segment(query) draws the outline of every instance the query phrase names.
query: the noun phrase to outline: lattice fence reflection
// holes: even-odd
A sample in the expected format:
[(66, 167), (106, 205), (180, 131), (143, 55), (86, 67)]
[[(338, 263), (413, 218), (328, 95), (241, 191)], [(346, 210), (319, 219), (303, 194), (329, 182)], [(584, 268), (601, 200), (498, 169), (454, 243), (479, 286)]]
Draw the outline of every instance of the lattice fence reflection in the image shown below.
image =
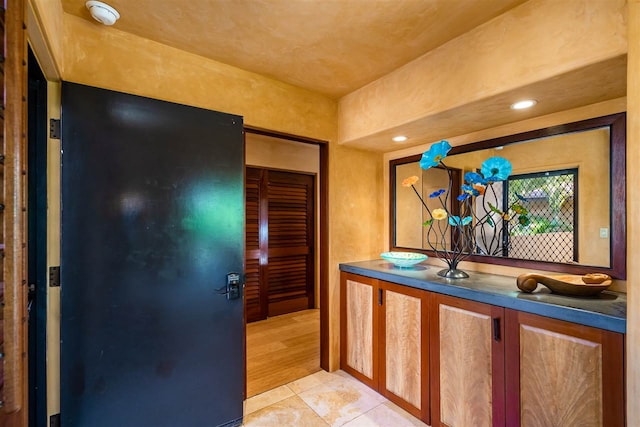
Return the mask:
[(511, 229), (505, 255), (514, 258), (544, 261), (570, 263), (576, 261), (578, 257), (577, 249), (578, 245), (576, 232), (577, 228), (577, 169), (564, 170), (513, 176), (506, 182), (505, 204), (511, 204), (517, 199), (519, 195), (526, 199), (525, 205), (529, 212), (530, 223), (525, 226), (516, 226)]

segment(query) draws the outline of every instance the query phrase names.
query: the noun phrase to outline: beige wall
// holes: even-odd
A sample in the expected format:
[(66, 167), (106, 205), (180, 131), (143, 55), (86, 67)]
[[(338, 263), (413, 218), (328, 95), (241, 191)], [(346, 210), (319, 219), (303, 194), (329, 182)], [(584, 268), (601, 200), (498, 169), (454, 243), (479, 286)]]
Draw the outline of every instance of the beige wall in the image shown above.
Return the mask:
[[(423, 174), (418, 162), (396, 165), (396, 183), (395, 188), (396, 210), (396, 216), (399, 218), (412, 218), (412, 221), (396, 221), (395, 225), (396, 241), (396, 246), (411, 248), (419, 248), (423, 246), (423, 235), (425, 231), (422, 225), (424, 221), (423, 214), (424, 209), (419, 199), (413, 190), (402, 186), (402, 181), (407, 178), (414, 176), (421, 178)], [(421, 180), (413, 186), (422, 194), (422, 185), (423, 181)]]
[[(340, 146), (333, 146), (330, 151), (329, 162), (330, 173), (329, 180), (330, 232), (329, 279), (332, 284), (339, 283), (338, 263), (372, 259), (378, 259), (384, 244), (382, 238), (384, 232), (383, 213), (384, 208), (381, 155)], [(339, 323), (340, 319), (339, 304), (339, 286), (330, 286), (329, 293), (330, 341), (331, 358), (330, 362), (332, 370), (339, 368)]]
[(324, 96), (253, 73), (248, 72), (120, 31), (115, 28), (101, 26), (78, 17), (64, 14), (63, 80), (175, 102), (243, 116), (246, 125), (324, 140), (335, 141), (337, 122), (337, 106), (335, 101)]
[(292, 171), (298, 171), (319, 174), (319, 146), (251, 133), (247, 132), (245, 138), (245, 164), (249, 166), (255, 166)]
[[(467, 108), (465, 117), (455, 113), (459, 105), (475, 103), (478, 108), (470, 110), (490, 109), (499, 120), (508, 115), (508, 106), (514, 99), (494, 99), (499, 95), (524, 88), (511, 94), (512, 97), (543, 96), (539, 91), (528, 87), (534, 83), (625, 54), (626, 48), (625, 0), (531, 0), (451, 41), (372, 83), (342, 98), (339, 104), (339, 142), (344, 143), (357, 143), (359, 139), (375, 139), (377, 134), (402, 126), (404, 134), (420, 136), (432, 135), (435, 140), (442, 133), (457, 135), (468, 133), (470, 124), (475, 129), (488, 128), (486, 115), (475, 116)], [(539, 111), (560, 100), (574, 96), (585, 88), (569, 91), (564, 87), (563, 97), (559, 97), (554, 93), (538, 106)], [(435, 127), (447, 122), (447, 128)], [(431, 118), (437, 116), (439, 121), (433, 123)]]
[(63, 11), (60, 0), (27, 0), (27, 15), (28, 37), (40, 65), (47, 79), (54, 80), (58, 80), (62, 74), (63, 60), (62, 50), (63, 30)]

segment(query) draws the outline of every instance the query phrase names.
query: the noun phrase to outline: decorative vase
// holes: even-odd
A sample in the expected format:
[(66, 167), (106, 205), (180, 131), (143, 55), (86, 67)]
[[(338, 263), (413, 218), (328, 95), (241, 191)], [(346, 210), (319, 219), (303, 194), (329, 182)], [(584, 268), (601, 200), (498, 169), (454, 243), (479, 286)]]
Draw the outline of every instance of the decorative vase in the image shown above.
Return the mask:
[(447, 268), (444, 269), (437, 272), (438, 275), (445, 278), (454, 279), (459, 279), (468, 278), (469, 276), (467, 273), (457, 268), (459, 260), (457, 259), (440, 258), (447, 264)]
[(447, 269), (440, 270), (437, 274), (442, 277), (452, 279), (459, 279), (468, 278), (469, 276), (467, 273), (461, 270), (457, 269), (451, 269), (445, 268)]

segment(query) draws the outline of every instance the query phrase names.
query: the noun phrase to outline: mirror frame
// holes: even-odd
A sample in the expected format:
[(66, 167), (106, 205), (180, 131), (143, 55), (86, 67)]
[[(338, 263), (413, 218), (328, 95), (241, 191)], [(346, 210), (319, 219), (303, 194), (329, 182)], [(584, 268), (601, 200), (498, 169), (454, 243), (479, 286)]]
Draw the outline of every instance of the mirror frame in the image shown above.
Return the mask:
[[(569, 133), (579, 132), (608, 126), (610, 130), (610, 247), (610, 267), (604, 267), (509, 258), (481, 255), (469, 255), (466, 261), (510, 266), (514, 267), (574, 274), (601, 273), (607, 274), (616, 279), (626, 279), (626, 113), (619, 113), (516, 134), (453, 147), (448, 156), (474, 151), (493, 148), (519, 142)], [(425, 249), (402, 247), (395, 244), (396, 237), (395, 233), (396, 215), (395, 203), (396, 175), (396, 166), (419, 161), (423, 154), (418, 154), (389, 161), (390, 176), (389, 187), (390, 207), (389, 236), (389, 246), (391, 251), (413, 251), (435, 256), (434, 251)]]

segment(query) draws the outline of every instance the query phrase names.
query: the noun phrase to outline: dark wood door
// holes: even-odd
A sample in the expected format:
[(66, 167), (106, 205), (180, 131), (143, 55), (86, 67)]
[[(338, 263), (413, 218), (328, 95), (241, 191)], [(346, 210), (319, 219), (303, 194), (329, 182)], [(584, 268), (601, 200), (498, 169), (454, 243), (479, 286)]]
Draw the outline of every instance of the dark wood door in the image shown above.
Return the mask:
[(315, 209), (314, 175), (277, 171), (259, 168), (247, 168), (246, 175), (246, 242), (247, 254), (246, 307), (247, 321), (254, 321), (281, 314), (314, 307), (314, 223)]
[(244, 332), (242, 295), (229, 299), (225, 292), (227, 273), (243, 273), (244, 182), (243, 126), (241, 117), (64, 82), (62, 92), (61, 335), (61, 418), (63, 427), (196, 426), (240, 425), (243, 414), (244, 368)]

